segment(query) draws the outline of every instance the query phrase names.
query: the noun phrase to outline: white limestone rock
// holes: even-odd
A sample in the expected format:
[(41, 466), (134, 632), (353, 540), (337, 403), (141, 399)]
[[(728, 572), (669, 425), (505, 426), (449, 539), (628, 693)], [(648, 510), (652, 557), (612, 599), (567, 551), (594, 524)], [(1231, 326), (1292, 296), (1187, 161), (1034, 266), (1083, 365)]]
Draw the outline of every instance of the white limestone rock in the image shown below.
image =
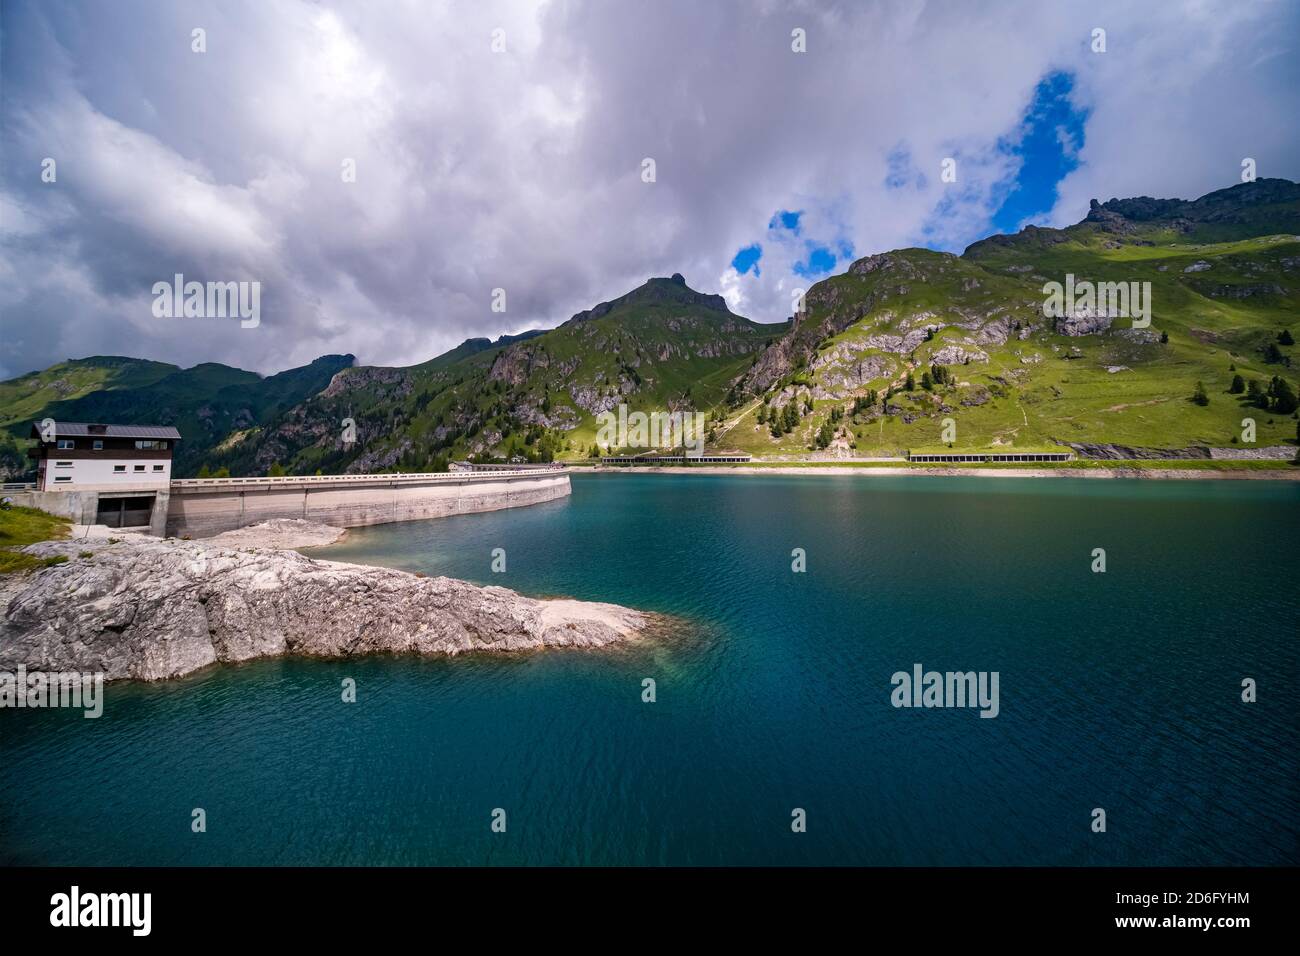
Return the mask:
[(402, 571), (310, 559), (294, 551), (230, 548), (207, 542), (133, 536), (107, 545), (77, 541), (41, 542), (24, 550), (45, 557), (65, 554), (69, 561), (29, 574), (7, 575), (0, 584), (0, 603), (5, 613), (0, 628), (0, 668), (11, 671), (21, 664), (29, 670), (103, 672), (106, 679), (158, 680), (184, 675), (210, 664), (289, 654), (333, 658), (382, 652), (448, 655), (477, 651), (515, 651), (555, 647), (599, 647), (633, 638), (651, 624), (656, 617), (615, 605), (568, 600), (536, 600), (499, 587), (481, 587), (445, 577), (425, 577)]

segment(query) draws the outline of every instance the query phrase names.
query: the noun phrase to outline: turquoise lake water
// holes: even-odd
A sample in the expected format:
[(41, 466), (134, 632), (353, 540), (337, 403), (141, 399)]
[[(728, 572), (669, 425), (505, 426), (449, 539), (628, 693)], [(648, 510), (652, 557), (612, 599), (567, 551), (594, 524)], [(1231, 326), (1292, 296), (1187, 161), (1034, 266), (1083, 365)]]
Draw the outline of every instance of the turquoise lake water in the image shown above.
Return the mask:
[[(946, 478), (576, 475), (570, 499), (514, 510), (357, 530), (320, 556), (456, 576), (536, 595), (568, 595), (666, 612), (685, 622), (675, 634), (615, 649), (436, 659), (280, 660), (217, 668), (161, 685), (109, 685), (102, 719), (61, 711), (0, 711), (0, 862), (72, 864), (969, 864), (1266, 865), (1300, 863), (1299, 600), (1300, 483)], [(920, 663), (929, 671), (998, 671), (1000, 714), (983, 720), (974, 709), (895, 709), (890, 676)], [(507, 573), (490, 573), (491, 549), (506, 549)], [(358, 703), (341, 703), (340, 681), (356, 679)], [(205, 808), (207, 833), (190, 832), (192, 808)], [(1258, 702), (1242, 703), (1241, 681), (1257, 680)], [(807, 572), (791, 573), (793, 548), (806, 549)], [(1107, 832), (1091, 832), (1093, 808), (1107, 811)], [(1092, 573), (1093, 548), (1106, 549), (1107, 572)], [(642, 679), (656, 680), (657, 702), (642, 703)], [(494, 808), (506, 810), (506, 833), (490, 830)], [(791, 832), (793, 809), (806, 811), (806, 833)]]

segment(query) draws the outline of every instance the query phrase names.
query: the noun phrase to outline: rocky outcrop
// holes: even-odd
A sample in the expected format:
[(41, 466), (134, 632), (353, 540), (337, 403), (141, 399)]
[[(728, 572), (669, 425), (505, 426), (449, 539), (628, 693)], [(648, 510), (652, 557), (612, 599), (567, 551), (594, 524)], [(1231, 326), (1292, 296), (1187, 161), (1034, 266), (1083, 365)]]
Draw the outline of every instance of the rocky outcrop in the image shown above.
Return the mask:
[(1083, 443), (1065, 442), (1081, 458), (1113, 460), (1142, 460), (1207, 459), (1211, 457), (1207, 448), (1166, 449), (1138, 447), (1101, 443)]
[(810, 368), (820, 379), (812, 388), (813, 398), (820, 400), (836, 400), (849, 396), (870, 382), (893, 373), (894, 363), (879, 355), (866, 353), (860, 348), (844, 342), (818, 355)]
[(321, 393), (322, 398), (334, 398), (346, 395), (350, 392), (359, 391), (366, 393), (368, 397), (401, 398), (410, 394), (412, 385), (407, 369), (370, 366), (345, 368), (334, 375), (325, 389)]
[(359, 457), (350, 462), (344, 470), (344, 474), (370, 474), (383, 471), (396, 465), (407, 451), (414, 447), (412, 440), (404, 436), (397, 445), (386, 448), (380, 448), (366, 451)]
[(1112, 321), (1112, 317), (1104, 312), (1095, 312), (1086, 308), (1067, 315), (1059, 317), (1055, 320), (1055, 329), (1058, 334), (1074, 337), (1098, 333), (1110, 328)]
[(618, 403), (621, 396), (608, 393), (607, 389), (593, 385), (575, 385), (569, 389), (570, 396), (577, 405), (592, 415), (596, 415), (614, 408)]
[[(205, 540), (206, 544), (235, 549), (254, 547), (280, 550), (324, 546), (336, 543), (347, 534), (347, 529), (297, 518), (277, 518), (221, 533)], [(121, 537), (125, 532), (103, 535)]]
[(114, 543), (43, 542), (25, 550), (44, 557), (67, 556), (67, 561), (32, 574), (5, 576), (0, 592), (5, 614), (0, 630), (0, 667), (11, 671), (23, 664), (30, 670), (102, 672), (106, 679), (156, 680), (180, 676), (211, 664), (283, 655), (337, 658), (376, 653), (447, 655), (478, 651), (515, 651), (555, 647), (598, 647), (629, 639), (649, 627), (652, 616), (614, 605), (565, 600), (536, 600), (499, 587), (481, 587), (457, 580), (312, 559), (292, 551), (229, 548), (209, 543), (126, 536)]
[(1252, 448), (1194, 446), (1176, 449), (1166, 449), (1128, 446), (1113, 444), (1097, 444), (1066, 442), (1081, 458), (1116, 460), (1186, 460), (1190, 459), (1241, 460), (1292, 460), (1297, 453), (1293, 446), (1268, 446)]
[(934, 353), (931, 357), (931, 364), (948, 366), (949, 365), (962, 365), (968, 361), (975, 362), (988, 362), (988, 354), (978, 349), (968, 349), (955, 345), (947, 345)]

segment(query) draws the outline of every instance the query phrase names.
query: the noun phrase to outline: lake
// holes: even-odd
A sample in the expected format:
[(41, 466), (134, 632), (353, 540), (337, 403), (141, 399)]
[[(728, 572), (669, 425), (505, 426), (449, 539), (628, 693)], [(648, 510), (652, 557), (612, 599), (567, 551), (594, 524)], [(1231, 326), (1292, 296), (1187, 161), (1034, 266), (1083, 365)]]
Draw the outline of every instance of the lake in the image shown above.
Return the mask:
[[(218, 667), (164, 684), (108, 684), (103, 718), (67, 711), (0, 710), (0, 861), (12, 864), (478, 864), (1275, 865), (1300, 863), (1300, 749), (1297, 730), (1300, 484), (1284, 482), (631, 474), (574, 476), (571, 498), (514, 510), (360, 529), (316, 556), (444, 574), (536, 594), (610, 601), (674, 616), (672, 631), (621, 648), (436, 659), (277, 660)], [(892, 674), (924, 671), (998, 673), (997, 717), (970, 707), (894, 707)], [(190, 832), (193, 808), (206, 811), (206, 833)], [(343, 679), (356, 680), (357, 703), (341, 701)], [(1257, 701), (1242, 702), (1245, 678), (1257, 682)], [(506, 572), (490, 570), (496, 548), (505, 549)], [(1092, 831), (1096, 808), (1105, 810), (1106, 832)], [(504, 810), (505, 833), (492, 832), (494, 810)], [(655, 702), (643, 702), (645, 679), (653, 679)]]

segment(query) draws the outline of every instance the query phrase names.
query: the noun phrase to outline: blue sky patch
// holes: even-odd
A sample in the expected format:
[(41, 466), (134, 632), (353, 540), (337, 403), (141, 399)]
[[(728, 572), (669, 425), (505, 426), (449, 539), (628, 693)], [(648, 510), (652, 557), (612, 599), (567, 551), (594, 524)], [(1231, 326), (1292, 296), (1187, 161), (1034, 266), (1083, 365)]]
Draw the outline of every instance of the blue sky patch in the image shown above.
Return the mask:
[(755, 276), (760, 274), (758, 263), (762, 255), (762, 247), (756, 243), (738, 251), (732, 261), (731, 266), (740, 274), (745, 274), (752, 269)]
[(752, 274), (756, 277), (761, 274), (759, 263), (763, 259), (765, 243), (769, 252), (774, 248), (781, 269), (791, 257), (801, 257), (788, 267), (797, 276), (806, 280), (816, 280), (831, 274), (839, 263), (852, 261), (854, 257), (854, 244), (838, 227), (832, 226), (832, 235), (824, 238), (812, 238), (804, 235), (803, 210), (779, 210), (771, 218), (768, 225), (768, 239), (763, 243), (756, 242), (737, 251), (731, 262), (732, 268), (740, 275)]
[(1000, 233), (1016, 232), (1026, 220), (1050, 211), (1057, 200), (1057, 187), (1061, 180), (1078, 166), (1077, 154), (1084, 141), (1084, 129), (1089, 111), (1077, 108), (1069, 99), (1075, 82), (1070, 73), (1057, 72), (1046, 75), (1039, 83), (1016, 136), (1007, 138), (1001, 148), (1019, 157), (1021, 164), (1015, 181), (993, 217), (993, 224)]
[(803, 211), (780, 211), (774, 215), (768, 226), (769, 230), (785, 229), (796, 235), (800, 235), (800, 221)]
[(792, 267), (794, 273), (803, 278), (812, 278), (830, 273), (834, 268), (838, 260), (834, 252), (829, 248), (825, 246), (809, 244), (808, 258), (803, 262), (797, 263)]

